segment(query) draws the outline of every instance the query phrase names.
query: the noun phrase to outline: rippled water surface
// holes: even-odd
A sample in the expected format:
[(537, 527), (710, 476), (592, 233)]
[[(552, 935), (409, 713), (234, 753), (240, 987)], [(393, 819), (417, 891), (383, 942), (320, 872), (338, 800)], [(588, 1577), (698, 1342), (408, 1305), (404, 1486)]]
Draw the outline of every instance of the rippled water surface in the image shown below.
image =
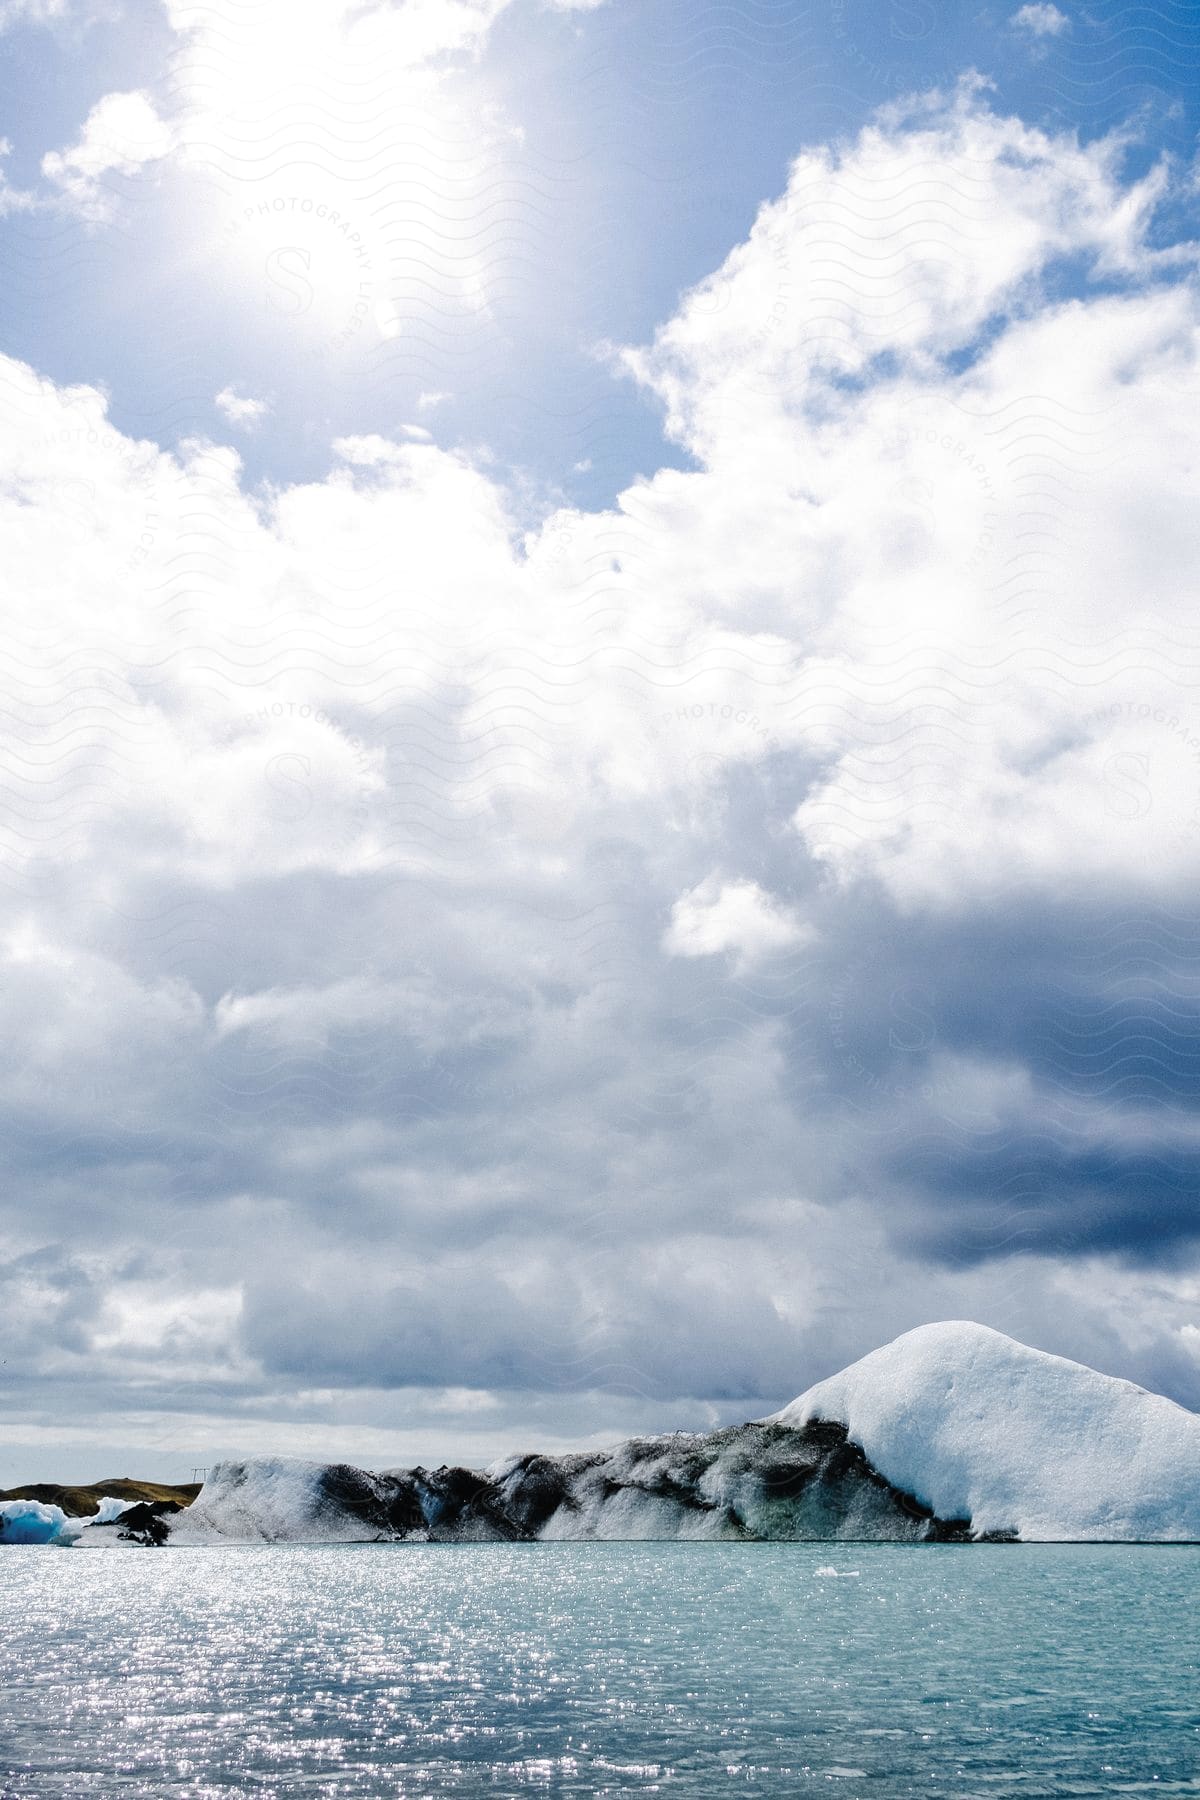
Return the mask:
[(1198, 1548), (833, 1546), (825, 1545), (278, 1548), (134, 1551), (0, 1550), (0, 1796), (208, 1795), (841, 1794), (1008, 1797), (1200, 1793), (1200, 1686), (1197, 1627)]

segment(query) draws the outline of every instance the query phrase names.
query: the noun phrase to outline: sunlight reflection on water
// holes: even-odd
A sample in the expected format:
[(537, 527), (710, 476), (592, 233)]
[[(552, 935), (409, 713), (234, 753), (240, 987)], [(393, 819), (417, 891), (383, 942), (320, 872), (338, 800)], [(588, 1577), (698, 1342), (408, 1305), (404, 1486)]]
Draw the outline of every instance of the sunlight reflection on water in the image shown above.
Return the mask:
[(1200, 1549), (1090, 1546), (910, 1547), (813, 1545), (602, 1545), (554, 1546), (267, 1548), (125, 1552), (10, 1548), (0, 1554), (0, 1631), (6, 1668), (0, 1735), (1, 1795), (341, 1795), (714, 1793), (1043, 1796), (1200, 1793), (1200, 1684), (1193, 1613)]

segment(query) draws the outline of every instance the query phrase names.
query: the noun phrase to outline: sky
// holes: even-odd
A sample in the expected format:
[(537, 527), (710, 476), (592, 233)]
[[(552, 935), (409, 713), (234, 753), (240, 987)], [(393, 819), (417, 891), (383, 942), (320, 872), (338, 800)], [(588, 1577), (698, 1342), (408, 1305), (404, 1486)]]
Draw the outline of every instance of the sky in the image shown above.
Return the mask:
[(3, 534), (0, 808), (0, 1481), (187, 1476), (227, 1455), (292, 1453), (382, 1466), (467, 1461), (759, 1416), (906, 1328), (965, 1317), (1200, 1406), (1200, 708), (1197, 11), (1187, 6), (619, 0), (0, 0), (0, 530)]

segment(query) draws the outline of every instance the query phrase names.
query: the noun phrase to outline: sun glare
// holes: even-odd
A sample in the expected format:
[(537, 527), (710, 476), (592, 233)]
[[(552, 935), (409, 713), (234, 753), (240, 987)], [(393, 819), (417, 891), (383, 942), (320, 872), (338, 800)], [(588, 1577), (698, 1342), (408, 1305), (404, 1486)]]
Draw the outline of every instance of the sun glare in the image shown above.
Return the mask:
[(387, 341), (413, 325), (437, 336), (486, 310), (498, 270), (496, 220), (510, 210), (516, 133), (501, 114), (471, 53), (499, 2), (361, 9), (342, 3), (283, 8), (274, 2), (260, 7), (174, 7), (173, 20), (185, 34), (177, 71), (180, 150), (189, 170), (209, 191), (196, 212), (200, 253), (268, 328), (285, 323), (315, 350)]

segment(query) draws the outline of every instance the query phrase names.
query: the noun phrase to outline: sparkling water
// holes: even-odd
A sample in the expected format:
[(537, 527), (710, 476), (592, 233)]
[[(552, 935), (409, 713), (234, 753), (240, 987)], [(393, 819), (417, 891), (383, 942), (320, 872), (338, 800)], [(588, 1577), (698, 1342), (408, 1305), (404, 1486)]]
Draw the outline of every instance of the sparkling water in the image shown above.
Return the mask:
[(271, 1796), (723, 1794), (1031, 1797), (1200, 1793), (1200, 1697), (1196, 1612), (1200, 1548), (1094, 1546), (900, 1547), (828, 1545), (627, 1545), (0, 1551), (0, 1796)]

